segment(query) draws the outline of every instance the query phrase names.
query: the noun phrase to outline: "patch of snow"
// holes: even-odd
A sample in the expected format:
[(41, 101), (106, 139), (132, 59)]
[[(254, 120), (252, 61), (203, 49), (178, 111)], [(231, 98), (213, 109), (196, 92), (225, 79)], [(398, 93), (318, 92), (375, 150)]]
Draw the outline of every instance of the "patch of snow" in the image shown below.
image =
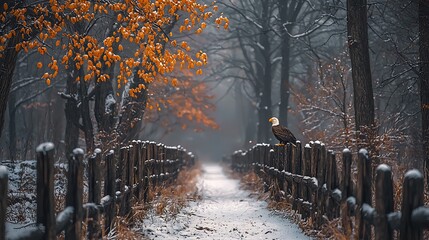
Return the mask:
[(349, 148), (344, 148), (343, 151), (343, 153), (350, 153), (351, 152)]
[(73, 154), (76, 155), (84, 155), (84, 153), (83, 149), (79, 148), (76, 148), (73, 150)]
[(41, 152), (45, 153), (45, 152), (53, 150), (55, 147), (53, 143), (51, 142), (45, 142), (47, 143), (43, 143), (37, 146), (36, 151), (37, 153), (41, 153)]
[(0, 177), (1, 179), (8, 178), (8, 171), (6, 166), (0, 166)]
[(267, 210), (267, 203), (250, 197), (252, 193), (248, 191), (241, 190), (239, 180), (231, 179), (227, 178), (220, 166), (210, 165), (203, 165), (204, 173), (198, 183), (198, 188), (202, 197), (202, 201), (192, 202), (171, 219), (165, 216), (152, 215), (146, 219), (138, 226), (138, 230), (143, 232), (150, 239), (259, 239), (310, 239), (308, 236), (304, 235), (298, 227), (289, 220), (287, 216)]
[(377, 167), (376, 171), (389, 172), (391, 171), (390, 165), (389, 167), (387, 164), (381, 164)]
[(403, 176), (406, 178), (419, 179), (423, 178), (423, 176), (419, 170), (415, 169), (410, 169), (412, 170), (407, 171), (405, 175)]
[(367, 159), (368, 155), (368, 151), (365, 149), (363, 148), (359, 150), (359, 154), (363, 154)]

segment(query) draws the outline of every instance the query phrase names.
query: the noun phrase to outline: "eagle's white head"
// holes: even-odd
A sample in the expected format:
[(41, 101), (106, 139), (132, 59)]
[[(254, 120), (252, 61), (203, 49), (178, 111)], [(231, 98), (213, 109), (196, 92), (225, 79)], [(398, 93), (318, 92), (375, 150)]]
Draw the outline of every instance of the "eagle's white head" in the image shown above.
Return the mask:
[(269, 119), (269, 122), (273, 123), (272, 124), (272, 126), (278, 126), (279, 124), (279, 120), (277, 119), (279, 118), (273, 117)]

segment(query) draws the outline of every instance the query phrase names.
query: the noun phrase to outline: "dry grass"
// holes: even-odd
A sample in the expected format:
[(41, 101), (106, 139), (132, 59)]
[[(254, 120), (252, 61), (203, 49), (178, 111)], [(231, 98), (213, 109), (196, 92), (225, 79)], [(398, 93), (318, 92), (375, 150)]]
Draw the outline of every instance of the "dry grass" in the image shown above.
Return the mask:
[[(292, 205), (283, 196), (280, 191), (276, 182), (270, 187), (269, 191), (264, 193), (264, 184), (262, 179), (255, 172), (251, 171), (246, 173), (241, 173), (231, 172), (230, 176), (241, 180), (241, 186), (245, 189), (256, 193), (258, 199), (266, 200), (268, 203), (268, 207), (274, 210), (286, 213), (288, 213), (292, 220), (308, 235), (318, 239), (339, 239), (337, 240), (353, 239), (353, 236), (349, 236), (344, 233), (341, 220), (340, 218), (329, 220), (325, 218), (325, 223), (321, 226), (320, 230), (313, 230), (313, 220), (310, 218), (302, 219), (300, 214), (293, 210), (292, 209)], [(392, 161), (387, 163), (392, 169), (393, 175), (394, 193), (393, 191), (394, 197), (395, 211), (401, 210), (403, 177), (406, 172), (409, 168)], [(427, 185), (425, 188), (425, 197), (424, 202), (426, 206), (429, 202), (429, 195)], [(424, 231), (424, 239), (429, 239), (429, 231)], [(396, 231), (394, 235), (395, 240), (398, 236)], [(262, 174), (259, 174), (264, 178), (266, 177)], [(355, 222), (352, 216), (351, 221)], [(354, 229), (351, 229), (352, 233), (353, 234)], [(356, 227), (353, 222), (352, 226)], [(373, 192), (376, 189), (372, 189)]]
[(109, 238), (120, 239), (144, 239), (143, 235), (133, 230), (133, 227), (140, 223), (151, 214), (156, 214), (166, 218), (174, 218), (179, 213), (181, 209), (187, 205), (188, 201), (195, 201), (201, 198), (198, 192), (197, 185), (198, 176), (200, 175), (201, 169), (198, 164), (190, 169), (184, 170), (180, 172), (178, 177), (170, 186), (160, 186), (156, 187), (149, 192), (149, 203), (141, 203), (135, 204), (132, 208), (132, 215), (126, 218), (116, 218), (113, 232), (109, 234)]

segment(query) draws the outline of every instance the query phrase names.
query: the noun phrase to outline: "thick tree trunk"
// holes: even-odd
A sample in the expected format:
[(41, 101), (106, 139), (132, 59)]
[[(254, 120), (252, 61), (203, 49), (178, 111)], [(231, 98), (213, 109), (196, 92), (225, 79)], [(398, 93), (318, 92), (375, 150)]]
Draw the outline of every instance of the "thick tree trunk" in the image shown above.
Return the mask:
[[(347, 20), (349, 52), (350, 54), (352, 69), (353, 89), (356, 129), (358, 133), (364, 131), (364, 134), (368, 134), (372, 135), (374, 130), (373, 128), (375, 119), (374, 114), (374, 101), (371, 76), (368, 43), (367, 14), (367, 0), (347, 0)], [(368, 136), (359, 135), (363, 137), (363, 147), (368, 143)]]
[(16, 110), (15, 106), (16, 98), (15, 93), (11, 93), (9, 99), (8, 103), (9, 117), (9, 157), (12, 161), (16, 159), (16, 147), (17, 143), (16, 140)]
[(257, 59), (263, 66), (258, 68), (258, 75), (261, 76), (262, 84), (262, 90), (259, 95), (260, 99), (258, 109), (258, 142), (268, 142), (271, 136), (271, 130), (270, 125), (268, 121), (271, 116), (272, 118), (272, 105), (271, 94), (272, 80), (271, 65), (272, 67), (271, 58), (271, 48), (268, 33), (269, 35), (270, 30), (269, 7), (269, 1), (265, 0), (261, 2), (262, 6), (262, 30), (259, 41), (262, 47), (259, 49), (260, 53)]
[[(67, 98), (65, 105), (66, 128), (65, 131), (65, 145), (66, 157), (68, 158), (72, 152), (74, 148), (78, 148), (79, 130), (79, 121), (80, 115), (79, 110), (77, 106), (77, 99), (73, 98)], [(78, 91), (78, 87), (75, 79), (74, 73), (73, 75), (71, 71), (67, 80), (66, 95), (73, 96), (77, 96)]]
[(86, 147), (86, 152), (91, 153), (94, 149), (95, 148), (94, 143), (94, 134), (92, 122), (90, 113), (90, 109), (88, 93), (88, 84), (84, 79), (84, 73), (82, 67), (79, 71), (80, 78), (80, 82), (79, 87), (80, 95), (79, 93), (81, 103), (80, 105), (80, 109), (82, 121), (82, 125), (85, 137)]
[(429, 2), (426, 0), (419, 0), (419, 31), (420, 33), (419, 38), (420, 44), (419, 48), (420, 66), (420, 76), (419, 83), (421, 104), (422, 126), (422, 135), (424, 159), (425, 170), (426, 174), (426, 178), (429, 184), (429, 176), (428, 178), (429, 171)]
[(20, 33), (8, 40), (7, 44), (6, 49), (3, 53), (3, 57), (0, 58), (0, 137), (1, 135), (5, 118), (5, 112), (7, 107), (7, 103), (10, 91), (12, 80), (12, 78), (16, 64), (18, 53), (15, 49), (15, 45), (20, 42)]
[[(102, 69), (101, 74), (108, 74), (109, 78), (105, 81), (96, 83), (97, 87), (96, 88), (95, 97), (94, 114), (97, 122), (98, 130), (101, 134), (101, 141), (104, 142), (104, 138), (111, 138), (110, 134), (115, 124), (115, 115), (116, 103), (115, 96), (112, 84), (112, 80), (114, 79), (114, 70), (115, 64), (113, 63), (110, 67), (104, 63)], [(113, 21), (111, 21), (107, 31), (106, 32), (106, 36), (112, 36), (115, 26)], [(112, 46), (113, 49), (117, 49), (118, 43), (114, 42)]]
[(288, 124), (288, 112), (289, 108), (290, 90), (290, 39), (285, 32), (286, 36), (283, 37), (281, 54), (282, 58), (281, 75), (280, 98), (279, 111), (279, 118), (282, 123), (282, 125), (287, 126)]
[(145, 112), (148, 98), (148, 90), (149, 84), (139, 77), (137, 73), (140, 68), (136, 66), (134, 77), (130, 85), (130, 89), (135, 88), (140, 84), (144, 84), (145, 88), (140, 92), (136, 93), (136, 97), (127, 96), (122, 107), (120, 117), (121, 115), (118, 125), (119, 143), (123, 143), (129, 141), (136, 133), (137, 125), (141, 123)]

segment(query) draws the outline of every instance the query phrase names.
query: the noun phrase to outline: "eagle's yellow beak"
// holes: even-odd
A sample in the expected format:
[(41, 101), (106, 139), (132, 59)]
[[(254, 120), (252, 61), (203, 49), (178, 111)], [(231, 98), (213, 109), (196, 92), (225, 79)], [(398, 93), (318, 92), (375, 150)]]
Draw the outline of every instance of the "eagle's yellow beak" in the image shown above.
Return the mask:
[(269, 122), (272, 122), (273, 120), (273, 118), (271, 118), (270, 117)]

